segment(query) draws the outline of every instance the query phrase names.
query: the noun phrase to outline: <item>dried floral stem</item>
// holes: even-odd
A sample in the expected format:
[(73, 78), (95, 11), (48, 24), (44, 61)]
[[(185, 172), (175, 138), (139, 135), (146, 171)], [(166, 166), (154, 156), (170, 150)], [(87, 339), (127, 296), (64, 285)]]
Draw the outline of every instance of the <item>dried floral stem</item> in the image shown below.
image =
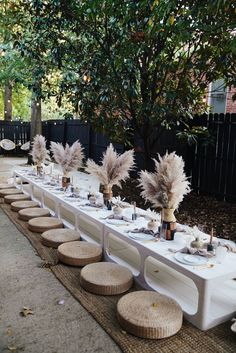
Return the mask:
[(50, 159), (49, 152), (46, 148), (46, 141), (44, 136), (40, 135), (36, 135), (33, 140), (32, 145), (32, 150), (30, 154), (31, 156), (32, 154), (32, 158), (35, 164), (40, 165), (46, 161), (49, 161)]
[(94, 161), (89, 159), (87, 162), (87, 169), (86, 167), (87, 172), (96, 176), (99, 180), (101, 184), (106, 185), (111, 185), (109, 186), (117, 185), (121, 187), (120, 181), (127, 179), (129, 176), (129, 172), (133, 169), (134, 165), (134, 151), (132, 150), (127, 151), (120, 155), (116, 153), (112, 144), (110, 144), (103, 156), (102, 165), (97, 165)]
[(156, 207), (177, 209), (179, 205), (182, 201), (184, 196), (185, 195), (190, 192), (189, 181), (188, 181), (184, 172), (184, 162), (181, 156), (177, 156), (175, 152), (168, 154), (167, 152), (162, 159), (159, 154), (159, 162), (154, 159), (155, 165), (155, 173), (150, 173), (146, 171), (142, 171), (140, 175), (140, 186), (143, 190), (141, 194), (146, 201), (148, 200)]
[(66, 143), (65, 149), (61, 143), (59, 143), (51, 142), (51, 150), (53, 154), (53, 157), (55, 160), (61, 167), (65, 176), (70, 172), (74, 170), (76, 170), (82, 165), (82, 161), (84, 157), (83, 150), (83, 148), (79, 142), (80, 141), (75, 141), (71, 147), (67, 144)]

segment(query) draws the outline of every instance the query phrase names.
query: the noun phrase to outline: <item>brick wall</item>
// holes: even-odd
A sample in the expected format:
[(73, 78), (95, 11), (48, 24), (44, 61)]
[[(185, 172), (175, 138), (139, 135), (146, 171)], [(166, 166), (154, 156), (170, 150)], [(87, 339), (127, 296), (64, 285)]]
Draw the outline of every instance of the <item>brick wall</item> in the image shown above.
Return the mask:
[(236, 87), (235, 87), (231, 89), (228, 89), (226, 99), (226, 113), (236, 113), (236, 101), (233, 102), (232, 97), (235, 93), (236, 95)]

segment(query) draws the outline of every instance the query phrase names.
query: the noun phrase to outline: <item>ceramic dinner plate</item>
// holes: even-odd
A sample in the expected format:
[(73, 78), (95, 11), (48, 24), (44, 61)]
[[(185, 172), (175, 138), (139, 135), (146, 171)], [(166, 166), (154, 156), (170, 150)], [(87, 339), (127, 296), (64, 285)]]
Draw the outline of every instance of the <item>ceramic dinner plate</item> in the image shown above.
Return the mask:
[(177, 261), (187, 265), (194, 265), (194, 266), (206, 264), (207, 262), (207, 258), (203, 257), (203, 256), (187, 254), (183, 253), (177, 252), (174, 256)]
[(131, 238), (135, 240), (154, 240), (154, 237), (152, 235), (143, 233), (134, 233), (130, 232), (129, 231), (128, 236)]
[(107, 218), (106, 223), (114, 225), (129, 225), (129, 223), (123, 220), (117, 219), (108, 219)]
[(83, 205), (79, 205), (79, 209), (80, 208), (85, 211), (98, 211), (102, 209), (100, 208), (92, 207), (84, 205), (83, 207)]
[(67, 197), (63, 197), (64, 200), (70, 202), (74, 203), (72, 202), (78, 202), (78, 198), (69, 197), (65, 196)]

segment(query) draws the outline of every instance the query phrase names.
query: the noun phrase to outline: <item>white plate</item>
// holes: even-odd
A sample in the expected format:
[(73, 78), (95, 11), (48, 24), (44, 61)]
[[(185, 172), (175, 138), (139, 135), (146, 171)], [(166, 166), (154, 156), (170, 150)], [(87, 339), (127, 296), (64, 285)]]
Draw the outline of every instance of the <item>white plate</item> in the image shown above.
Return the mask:
[(187, 263), (192, 263), (196, 264), (200, 262), (201, 262), (201, 258), (198, 257), (198, 255), (187, 255), (183, 257), (185, 261), (189, 262)]
[(79, 205), (79, 209), (80, 208), (85, 211), (98, 211), (103, 209), (100, 208), (92, 207), (88, 206)]
[(202, 265), (207, 263), (207, 258), (203, 257), (204, 256), (194, 255), (188, 255), (184, 253), (177, 252), (174, 256), (177, 261), (187, 265)]
[(107, 218), (106, 223), (114, 225), (129, 225), (129, 222), (123, 221), (125, 220), (113, 219), (108, 219)]
[(128, 236), (131, 238), (135, 240), (153, 240), (155, 239), (152, 235), (143, 233), (134, 233), (130, 232), (129, 231)]
[(59, 194), (64, 195), (64, 191), (54, 190), (53, 191), (54, 194), (58, 194), (61, 195)]
[(63, 197), (64, 200), (70, 202), (74, 203), (72, 202), (78, 202), (78, 198), (68, 197)]

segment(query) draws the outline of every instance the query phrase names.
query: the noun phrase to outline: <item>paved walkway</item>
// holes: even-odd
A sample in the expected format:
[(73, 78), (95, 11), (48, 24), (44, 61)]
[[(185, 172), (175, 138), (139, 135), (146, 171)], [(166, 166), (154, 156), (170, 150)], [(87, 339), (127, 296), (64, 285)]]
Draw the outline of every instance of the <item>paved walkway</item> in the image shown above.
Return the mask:
[[(35, 353), (116, 353), (121, 352), (116, 344), (78, 302), (70, 294), (60, 283), (49, 270), (40, 267), (41, 261), (28, 241), (16, 228), (0, 209), (0, 353), (14, 352)], [(19, 314), (23, 307), (29, 307), (35, 314), (23, 317)], [(7, 170), (2, 167), (7, 165), (12, 166), (12, 160), (3, 162), (0, 158), (0, 176), (3, 171), (7, 176)], [(57, 304), (61, 300), (65, 301), (63, 305)]]

